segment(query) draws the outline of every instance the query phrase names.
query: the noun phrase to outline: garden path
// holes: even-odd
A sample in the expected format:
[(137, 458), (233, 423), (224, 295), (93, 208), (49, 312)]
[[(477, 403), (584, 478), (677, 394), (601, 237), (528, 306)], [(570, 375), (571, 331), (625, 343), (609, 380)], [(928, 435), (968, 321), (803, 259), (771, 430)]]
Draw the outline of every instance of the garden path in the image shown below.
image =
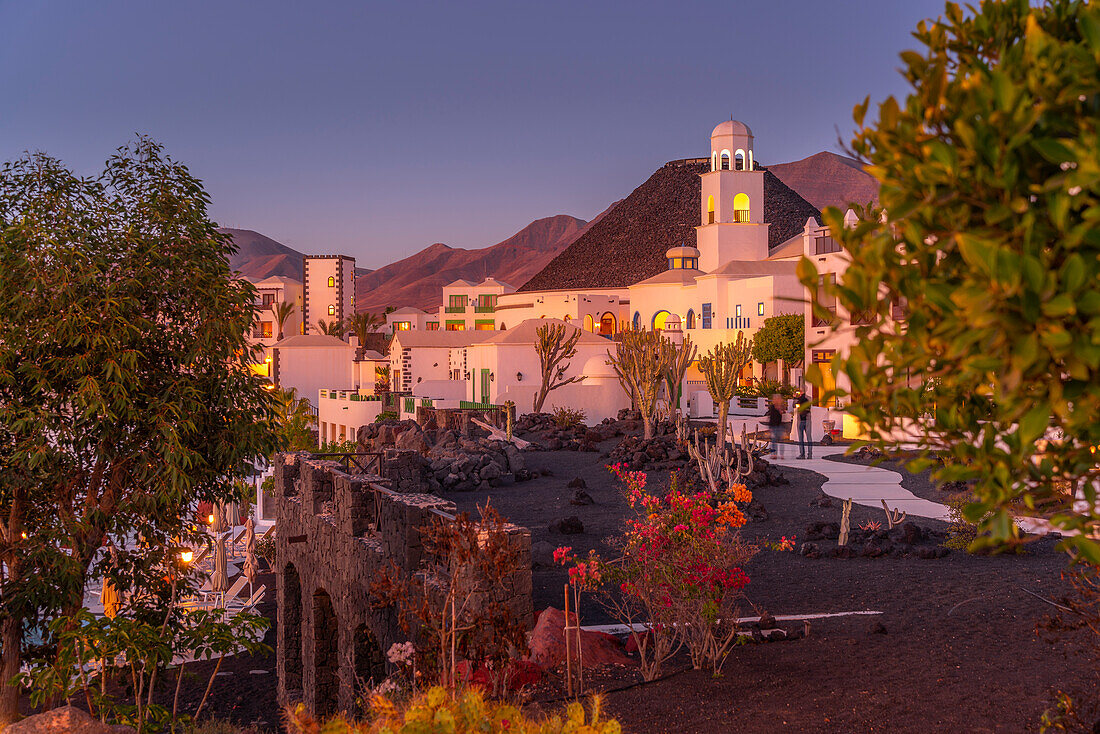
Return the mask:
[(869, 507), (880, 508), (883, 499), (891, 509), (900, 509), (910, 517), (917, 516), (949, 522), (948, 506), (920, 498), (901, 486), (901, 477), (899, 473), (878, 467), (830, 461), (824, 457), (843, 455), (847, 449), (845, 445), (829, 446), (814, 446), (815, 458), (806, 460), (795, 459), (797, 444), (783, 444), (786, 459), (767, 459), (773, 464), (808, 470), (824, 475), (828, 478), (821, 488), (827, 495), (844, 500), (850, 498), (857, 504)]

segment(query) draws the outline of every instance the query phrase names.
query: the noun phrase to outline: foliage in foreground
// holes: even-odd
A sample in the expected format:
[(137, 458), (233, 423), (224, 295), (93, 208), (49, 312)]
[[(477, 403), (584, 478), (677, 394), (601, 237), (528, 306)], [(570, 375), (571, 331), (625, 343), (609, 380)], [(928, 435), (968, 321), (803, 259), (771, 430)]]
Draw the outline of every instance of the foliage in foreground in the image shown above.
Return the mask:
[[(892, 96), (879, 105), (876, 122), (864, 125), (867, 101), (856, 107), (857, 133), (850, 147), (880, 184), (880, 207), (857, 209), (857, 222), (846, 228), (840, 210), (827, 209), (824, 219), (852, 261), (841, 283), (826, 289), (842, 307), (838, 315), (815, 302), (814, 314), (839, 326), (845, 312), (867, 315), (869, 323), (855, 327), (859, 342), (833, 365), (851, 381), (851, 413), (866, 425), (875, 444), (888, 448), (900, 440), (918, 443), (929, 466), (934, 452), (946, 452), (958, 460), (938, 472), (940, 481), (973, 480), (976, 500), (966, 515), (991, 533), (976, 542), (1020, 542), (1012, 516), (1015, 504), (1030, 512), (1040, 500), (1053, 499), (1060, 505), (1051, 520), (1057, 527), (1086, 531), (1065, 541), (1093, 563), (1100, 563), (1100, 545), (1086, 532), (1098, 522), (1095, 447), (1100, 440), (1100, 231), (1100, 4), (1066, 0), (985, 2), (976, 10), (948, 3), (944, 19), (921, 23), (914, 35), (924, 49), (902, 53), (903, 73), (914, 89), (901, 103)], [(818, 272), (805, 257), (799, 267), (801, 282), (817, 294)], [(822, 375), (812, 365), (807, 377), (822, 386)], [(896, 307), (908, 313), (902, 322), (890, 317)], [(1071, 482), (1068, 495), (1055, 487), (1058, 480)], [(1073, 508), (1073, 493), (1079, 490), (1085, 501)]]
[(363, 722), (355, 722), (340, 716), (321, 723), (313, 719), (301, 705), (285, 713), (287, 729), (295, 734), (425, 734), (620, 734), (622, 727), (613, 719), (604, 720), (599, 697), (592, 697), (587, 711), (579, 702), (570, 703), (563, 714), (540, 718), (529, 717), (515, 706), (487, 700), (478, 689), (470, 689), (457, 693), (455, 697), (443, 687), (433, 687), (401, 708), (382, 695), (374, 695), (370, 702), (370, 719)]
[[(83, 604), (83, 591), (90, 579), (107, 577), (123, 595), (164, 594), (164, 571), (182, 543), (202, 538), (187, 519), (198, 501), (230, 500), (258, 457), (269, 455), (279, 447), (273, 395), (251, 367), (257, 356), (246, 340), (254, 325), (256, 291), (250, 283), (232, 278), (228, 262), (235, 245), (207, 215), (208, 196), (186, 167), (167, 156), (156, 142), (143, 138), (115, 153), (96, 178), (80, 178), (46, 154), (30, 154), (0, 167), (0, 403), (0, 630), (3, 639), (0, 678), (0, 725), (16, 718), (20, 688), (7, 684), (21, 669), (25, 623), (43, 629), (60, 617), (72, 628)], [(105, 545), (118, 548), (116, 560), (101, 551)]]

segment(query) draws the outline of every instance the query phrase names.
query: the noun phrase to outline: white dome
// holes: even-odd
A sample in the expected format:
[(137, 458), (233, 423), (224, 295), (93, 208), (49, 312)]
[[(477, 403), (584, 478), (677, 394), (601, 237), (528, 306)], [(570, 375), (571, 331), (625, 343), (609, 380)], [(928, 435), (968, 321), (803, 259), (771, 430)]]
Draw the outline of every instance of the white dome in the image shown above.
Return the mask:
[(711, 138), (722, 135), (740, 135), (752, 137), (753, 135), (752, 131), (745, 123), (734, 120), (728, 120), (722, 122), (716, 126), (712, 132)]
[(582, 373), (586, 378), (616, 378), (617, 376), (612, 366), (607, 363), (607, 357), (598, 355), (590, 358), (584, 365)]

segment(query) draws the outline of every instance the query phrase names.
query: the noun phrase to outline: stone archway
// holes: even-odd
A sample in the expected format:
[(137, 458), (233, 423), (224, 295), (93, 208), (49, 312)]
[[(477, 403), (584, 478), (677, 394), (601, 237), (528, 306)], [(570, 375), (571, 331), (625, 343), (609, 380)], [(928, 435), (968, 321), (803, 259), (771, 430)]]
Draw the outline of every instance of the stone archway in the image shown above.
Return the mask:
[(616, 319), (614, 314), (607, 312), (602, 315), (599, 326), (599, 334), (606, 336), (614, 336), (615, 333)]
[(283, 591), (280, 606), (280, 628), (279, 633), (282, 640), (280, 647), (283, 654), (283, 680), (286, 690), (302, 692), (302, 609), (301, 584), (298, 572), (293, 564), (287, 564), (282, 575)]
[(339, 629), (338, 621), (331, 598), (325, 590), (319, 589), (313, 593), (313, 631), (314, 653), (313, 665), (315, 702), (313, 710), (318, 717), (326, 717), (335, 713), (339, 705), (339, 694), (340, 688), (338, 651)]
[(355, 631), (354, 641), (355, 697), (365, 713), (368, 695), (371, 690), (381, 684), (386, 679), (386, 661), (385, 656), (374, 634), (366, 624), (361, 624)]

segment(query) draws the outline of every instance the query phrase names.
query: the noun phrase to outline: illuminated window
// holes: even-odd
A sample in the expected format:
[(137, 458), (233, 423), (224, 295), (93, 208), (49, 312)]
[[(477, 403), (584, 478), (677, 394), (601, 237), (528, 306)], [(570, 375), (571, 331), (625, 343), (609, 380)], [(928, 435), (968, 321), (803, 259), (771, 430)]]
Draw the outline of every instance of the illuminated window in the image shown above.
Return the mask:
[(333, 276), (329, 276), (328, 279), (328, 286), (331, 287), (335, 287), (335, 279)]
[(735, 316), (739, 318), (742, 314), (742, 306), (738, 304), (735, 308)]
[(329, 305), (328, 308), (328, 314), (331, 315), (335, 315), (336, 311), (336, 309), (335, 305)]
[(411, 330), (411, 321), (400, 321), (398, 322), (394, 322), (393, 325), (395, 331), (404, 331)]
[(764, 302), (759, 302), (758, 305), (758, 316), (763, 316), (764, 314), (765, 307)]
[(439, 322), (426, 322), (426, 330), (433, 331), (439, 330)]
[(261, 332), (262, 338), (273, 338), (273, 323), (265, 321), (260, 324), (261, 328)]
[(712, 225), (715, 221), (715, 210), (714, 199), (713, 195), (708, 195), (707, 215), (707, 223)]
[(740, 192), (734, 198), (734, 222), (741, 223), (746, 223), (750, 221), (750, 201), (748, 195)]

